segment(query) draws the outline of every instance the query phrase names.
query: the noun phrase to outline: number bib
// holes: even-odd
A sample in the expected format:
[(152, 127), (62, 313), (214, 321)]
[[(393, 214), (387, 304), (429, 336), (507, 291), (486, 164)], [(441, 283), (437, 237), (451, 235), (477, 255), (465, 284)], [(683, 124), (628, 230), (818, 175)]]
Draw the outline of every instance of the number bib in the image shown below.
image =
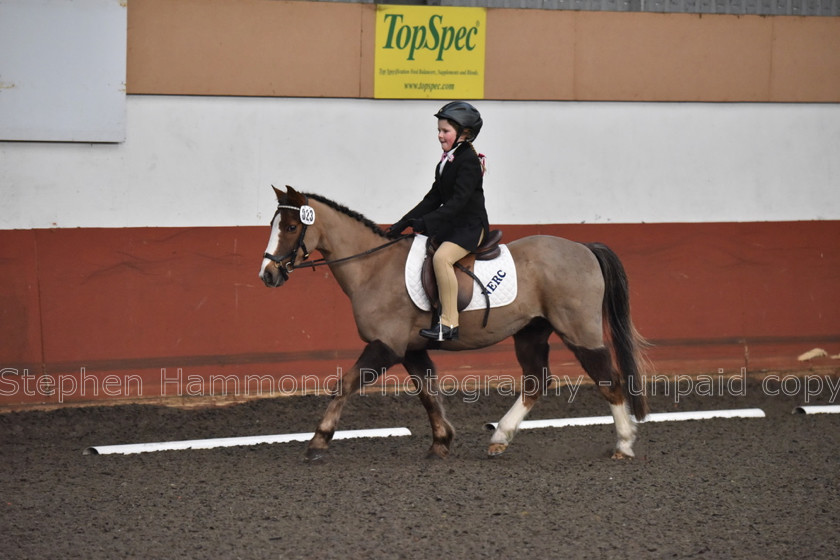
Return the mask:
[(315, 218), (315, 214), (314, 210), (311, 206), (305, 205), (301, 205), (299, 212), (299, 216), (301, 223), (308, 226), (314, 224)]

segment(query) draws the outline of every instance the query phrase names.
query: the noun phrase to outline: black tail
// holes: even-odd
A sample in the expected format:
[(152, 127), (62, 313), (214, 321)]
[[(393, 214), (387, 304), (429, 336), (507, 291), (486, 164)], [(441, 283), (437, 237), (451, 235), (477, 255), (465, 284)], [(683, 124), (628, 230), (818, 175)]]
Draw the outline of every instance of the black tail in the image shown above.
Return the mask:
[(604, 316), (609, 326), (611, 339), (619, 370), (624, 379), (624, 392), (631, 412), (637, 420), (643, 420), (648, 412), (645, 394), (642, 350), (647, 344), (635, 328), (631, 320), (628, 282), (625, 270), (617, 255), (606, 245), (598, 243), (585, 244), (597, 258), (605, 281), (605, 291), (603, 305)]

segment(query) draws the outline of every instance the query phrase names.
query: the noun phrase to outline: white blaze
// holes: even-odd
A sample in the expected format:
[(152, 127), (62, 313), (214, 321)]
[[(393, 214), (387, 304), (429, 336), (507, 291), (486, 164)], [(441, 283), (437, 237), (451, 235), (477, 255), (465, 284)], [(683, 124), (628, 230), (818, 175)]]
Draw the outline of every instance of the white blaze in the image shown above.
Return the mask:
[[(265, 252), (269, 254), (273, 254), (278, 250), (281, 219), (281, 213), (278, 212), (272, 222), (270, 237)], [(265, 272), (266, 267), (273, 263), (270, 259), (264, 258), (261, 265), (260, 272), (260, 277), (262, 278)]]

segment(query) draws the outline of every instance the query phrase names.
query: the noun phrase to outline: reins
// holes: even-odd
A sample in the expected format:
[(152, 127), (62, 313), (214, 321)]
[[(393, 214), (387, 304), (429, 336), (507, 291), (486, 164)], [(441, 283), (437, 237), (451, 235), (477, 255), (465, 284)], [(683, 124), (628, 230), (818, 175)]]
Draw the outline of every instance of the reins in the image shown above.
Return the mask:
[(304, 261), (298, 264), (292, 264), (292, 269), (315, 267), (340, 263), (354, 259), (363, 257), (384, 249), (404, 239), (415, 237), (413, 233), (411, 234), (404, 234), (399, 237), (389, 241), (384, 244), (353, 255), (336, 259), (330, 260), (324, 258), (308, 261)]

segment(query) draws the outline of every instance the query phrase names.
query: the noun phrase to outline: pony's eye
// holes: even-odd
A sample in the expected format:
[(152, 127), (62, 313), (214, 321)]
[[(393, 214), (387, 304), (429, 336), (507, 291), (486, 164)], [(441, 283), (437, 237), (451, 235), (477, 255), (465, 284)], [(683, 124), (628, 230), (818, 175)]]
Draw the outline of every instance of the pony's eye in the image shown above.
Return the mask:
[(288, 232), (292, 232), (296, 231), (297, 227), (298, 226), (293, 224), (288, 226), (287, 225), (286, 231)]

